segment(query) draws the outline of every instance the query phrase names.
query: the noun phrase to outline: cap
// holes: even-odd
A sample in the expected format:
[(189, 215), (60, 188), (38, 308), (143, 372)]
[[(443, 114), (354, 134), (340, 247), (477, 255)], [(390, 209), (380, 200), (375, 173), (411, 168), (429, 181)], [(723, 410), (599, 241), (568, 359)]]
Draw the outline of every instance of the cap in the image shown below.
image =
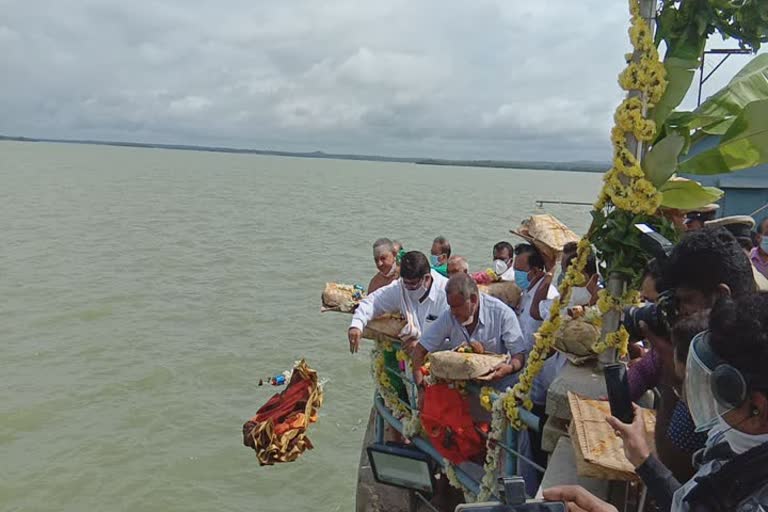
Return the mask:
[(706, 227), (722, 227), (728, 230), (737, 238), (750, 238), (750, 234), (756, 224), (752, 217), (744, 215), (733, 216), (723, 217), (719, 219), (704, 222)]
[(709, 204), (694, 210), (689, 210), (686, 214), (685, 222), (686, 224), (692, 221), (697, 220), (703, 222), (709, 221), (714, 218), (714, 216), (719, 208), (719, 204)]

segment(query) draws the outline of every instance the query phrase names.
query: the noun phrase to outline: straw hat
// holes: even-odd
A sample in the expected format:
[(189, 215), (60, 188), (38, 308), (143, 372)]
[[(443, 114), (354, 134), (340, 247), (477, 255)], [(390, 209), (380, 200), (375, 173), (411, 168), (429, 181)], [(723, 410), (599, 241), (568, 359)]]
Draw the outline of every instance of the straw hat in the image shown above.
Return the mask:
[(562, 251), (564, 244), (571, 242), (578, 242), (581, 238), (555, 217), (548, 214), (534, 215), (523, 221), (518, 229), (509, 231), (533, 244), (540, 250), (551, 256), (553, 256)]

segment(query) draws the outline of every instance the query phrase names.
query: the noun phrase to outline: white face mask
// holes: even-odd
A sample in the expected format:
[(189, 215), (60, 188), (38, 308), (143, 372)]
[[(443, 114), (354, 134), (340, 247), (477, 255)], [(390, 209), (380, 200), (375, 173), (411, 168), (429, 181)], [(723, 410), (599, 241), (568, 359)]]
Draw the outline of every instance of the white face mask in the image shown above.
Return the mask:
[(768, 434), (762, 434), (756, 435), (744, 433), (727, 423), (721, 415), (717, 421), (723, 436), (733, 451), (737, 454), (743, 453), (757, 446), (768, 443)]
[(428, 288), (423, 279), (418, 287), (414, 290), (410, 290), (406, 288), (405, 290), (412, 302), (417, 302), (428, 292)]
[(397, 269), (397, 265), (394, 261), (389, 271), (385, 274), (380, 272), (380, 274), (381, 274), (386, 277), (390, 277), (395, 273)]
[(462, 321), (462, 326), (467, 327), (471, 325), (473, 323), (476, 311), (472, 311), (474, 312), (468, 317), (468, 319), (463, 322)]
[(500, 275), (507, 271), (508, 267), (508, 265), (506, 261), (499, 259), (497, 259), (493, 261), (493, 268), (494, 272), (498, 275)]
[(571, 291), (571, 297), (569, 303), (569, 307), (578, 306), (588, 305), (591, 300), (592, 296), (588, 289), (585, 287), (574, 287)]

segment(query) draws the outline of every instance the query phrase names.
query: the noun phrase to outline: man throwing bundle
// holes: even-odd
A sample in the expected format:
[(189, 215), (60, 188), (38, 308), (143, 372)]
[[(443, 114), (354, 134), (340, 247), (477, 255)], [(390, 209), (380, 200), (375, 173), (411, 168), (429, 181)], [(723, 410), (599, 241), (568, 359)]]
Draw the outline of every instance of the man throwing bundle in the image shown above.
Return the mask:
[(408, 320), (405, 331), (401, 335), (404, 341), (415, 340), (447, 309), (445, 290), (447, 279), (430, 268), (429, 262), (422, 252), (412, 251), (405, 254), (401, 261), (399, 279), (367, 296), (359, 305), (354, 314), (348, 332), (348, 339), (351, 354), (357, 352), (363, 330), (370, 320), (385, 314), (399, 313)]

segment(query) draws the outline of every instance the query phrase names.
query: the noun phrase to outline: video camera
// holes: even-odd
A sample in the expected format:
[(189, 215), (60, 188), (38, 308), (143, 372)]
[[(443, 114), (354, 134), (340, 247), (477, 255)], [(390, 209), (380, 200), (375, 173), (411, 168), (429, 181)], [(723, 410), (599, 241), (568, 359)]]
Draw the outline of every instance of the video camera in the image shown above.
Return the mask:
[(567, 512), (567, 507), (565, 503), (561, 502), (526, 501), (525, 483), (522, 477), (515, 476), (500, 479), (504, 487), (504, 502), (486, 502), (466, 504), (461, 504), (456, 507), (455, 512)]
[[(630, 340), (635, 341), (643, 338), (640, 326), (641, 321), (647, 325), (651, 332), (659, 336), (668, 337), (670, 332), (670, 326), (675, 320), (677, 313), (677, 303), (674, 290), (664, 290), (660, 294), (656, 302), (642, 306), (632, 306), (625, 308), (622, 315), (621, 322), (629, 334)], [(638, 224), (634, 226), (643, 233), (640, 239), (641, 247), (655, 258), (663, 269), (674, 247), (674, 244), (645, 224)]]

